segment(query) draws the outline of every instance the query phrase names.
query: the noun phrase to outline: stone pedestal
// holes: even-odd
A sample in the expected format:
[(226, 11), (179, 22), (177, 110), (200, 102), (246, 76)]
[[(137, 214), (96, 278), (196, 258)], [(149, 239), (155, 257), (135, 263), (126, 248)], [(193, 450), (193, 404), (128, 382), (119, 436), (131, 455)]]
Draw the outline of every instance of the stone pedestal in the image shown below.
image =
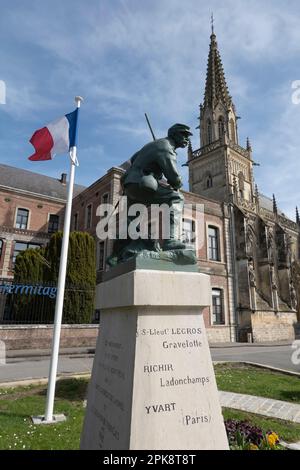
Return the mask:
[(103, 283), (98, 287), (101, 305), (100, 330), (94, 362), (81, 441), (81, 449), (131, 450), (144, 449), (152, 450), (219, 449), (229, 449), (221, 411), (212, 363), (201, 312), (204, 307), (211, 304), (211, 293), (209, 276), (193, 272), (159, 271), (141, 269), (126, 273)]

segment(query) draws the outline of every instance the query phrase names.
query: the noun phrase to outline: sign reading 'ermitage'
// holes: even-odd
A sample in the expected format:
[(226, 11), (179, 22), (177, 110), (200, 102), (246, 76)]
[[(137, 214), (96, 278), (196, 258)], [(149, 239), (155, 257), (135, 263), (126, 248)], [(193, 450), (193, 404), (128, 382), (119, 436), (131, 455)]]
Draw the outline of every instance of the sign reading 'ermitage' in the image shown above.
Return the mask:
[(12, 284), (0, 284), (0, 294), (11, 294), (28, 295), (32, 295), (47, 296), (52, 299), (56, 298), (57, 291), (57, 287), (46, 286), (38, 285), (13, 284)]
[(148, 307), (129, 308), (104, 311), (101, 317), (101, 331), (96, 352), (81, 448), (93, 449), (227, 449), (228, 447), (213, 369), (202, 316), (199, 308), (187, 307)]

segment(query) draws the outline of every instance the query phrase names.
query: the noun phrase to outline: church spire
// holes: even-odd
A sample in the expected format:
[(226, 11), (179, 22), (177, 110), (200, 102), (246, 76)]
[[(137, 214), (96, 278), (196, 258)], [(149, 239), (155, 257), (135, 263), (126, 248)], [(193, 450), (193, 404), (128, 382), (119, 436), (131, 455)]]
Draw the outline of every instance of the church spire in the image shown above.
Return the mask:
[(229, 141), (233, 143), (238, 143), (237, 124), (237, 118), (234, 105), (227, 86), (221, 58), (218, 48), (215, 32), (213, 14), (211, 20), (211, 31), (206, 77), (205, 89), (203, 102), (200, 106), (200, 147), (203, 147), (213, 142), (219, 141), (221, 145)]
[(300, 223), (300, 220), (299, 215), (298, 208), (296, 205), (296, 222), (299, 226)]
[(209, 106), (213, 108), (220, 102), (228, 109), (232, 103), (231, 97), (229, 93), (225, 78), (221, 57), (219, 52), (215, 32), (214, 34), (213, 18), (212, 20), (212, 33), (210, 37), (210, 44), (207, 68), (206, 81), (205, 91), (204, 98), (204, 107)]

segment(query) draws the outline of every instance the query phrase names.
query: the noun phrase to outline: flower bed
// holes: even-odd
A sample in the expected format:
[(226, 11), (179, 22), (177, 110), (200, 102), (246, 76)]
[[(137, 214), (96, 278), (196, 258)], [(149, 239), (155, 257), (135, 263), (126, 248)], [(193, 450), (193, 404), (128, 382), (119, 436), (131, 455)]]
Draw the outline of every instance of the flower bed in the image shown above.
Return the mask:
[(249, 421), (240, 421), (233, 419), (229, 419), (225, 421), (225, 426), (231, 450), (282, 450), (282, 448), (279, 444), (279, 436), (273, 431), (264, 432), (260, 427), (252, 425)]

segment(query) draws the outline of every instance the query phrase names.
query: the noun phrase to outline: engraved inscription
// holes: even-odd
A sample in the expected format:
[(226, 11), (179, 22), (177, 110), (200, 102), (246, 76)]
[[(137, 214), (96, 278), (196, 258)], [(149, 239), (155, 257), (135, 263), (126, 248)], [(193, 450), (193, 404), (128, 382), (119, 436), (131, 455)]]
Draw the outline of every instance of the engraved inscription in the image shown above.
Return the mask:
[(196, 412), (196, 416), (186, 415), (184, 416), (183, 421), (183, 425), (187, 426), (195, 424), (200, 424), (209, 423), (211, 420), (211, 416), (209, 415), (204, 415), (198, 416)]
[(173, 364), (148, 364), (144, 365), (144, 372), (146, 373), (159, 372), (163, 372), (174, 371)]
[(196, 339), (191, 341), (187, 340), (183, 342), (172, 342), (164, 341), (162, 345), (163, 345), (163, 348), (168, 349), (177, 349), (194, 348), (201, 347), (202, 345), (201, 341), (200, 341)]
[(191, 377), (187, 376), (183, 378), (176, 378), (172, 377), (171, 379), (166, 379), (160, 378), (160, 386), (163, 387), (170, 387), (180, 385), (200, 384), (203, 386), (209, 383), (210, 380), (209, 377)]
[[(202, 336), (203, 331), (201, 327), (184, 325), (180, 326), (175, 326), (167, 328), (142, 328), (137, 331), (137, 336), (143, 341), (155, 341), (157, 350), (160, 350), (162, 355), (176, 350), (176, 354), (174, 354), (172, 363), (168, 362), (161, 362), (157, 363), (145, 362), (143, 365), (143, 371), (151, 382), (151, 389), (156, 383), (162, 393), (163, 390), (182, 387), (183, 389), (193, 386), (198, 389), (210, 385), (211, 380), (209, 376), (205, 375), (196, 375), (187, 373), (175, 376), (176, 371), (182, 371), (182, 366), (176, 363), (178, 355), (190, 355), (192, 350), (203, 347)], [(211, 418), (210, 413), (196, 411), (193, 413), (188, 413), (184, 404), (176, 404), (176, 400), (170, 403), (144, 404), (144, 408), (146, 416), (150, 416), (162, 413), (175, 413), (181, 410), (181, 418), (180, 422), (185, 426), (190, 426), (195, 424), (204, 425), (210, 422)]]
[(147, 414), (150, 414), (150, 412), (158, 413), (163, 412), (168, 412), (175, 411), (175, 407), (176, 403), (174, 401), (173, 403), (161, 404), (145, 406), (145, 408), (147, 412)]

